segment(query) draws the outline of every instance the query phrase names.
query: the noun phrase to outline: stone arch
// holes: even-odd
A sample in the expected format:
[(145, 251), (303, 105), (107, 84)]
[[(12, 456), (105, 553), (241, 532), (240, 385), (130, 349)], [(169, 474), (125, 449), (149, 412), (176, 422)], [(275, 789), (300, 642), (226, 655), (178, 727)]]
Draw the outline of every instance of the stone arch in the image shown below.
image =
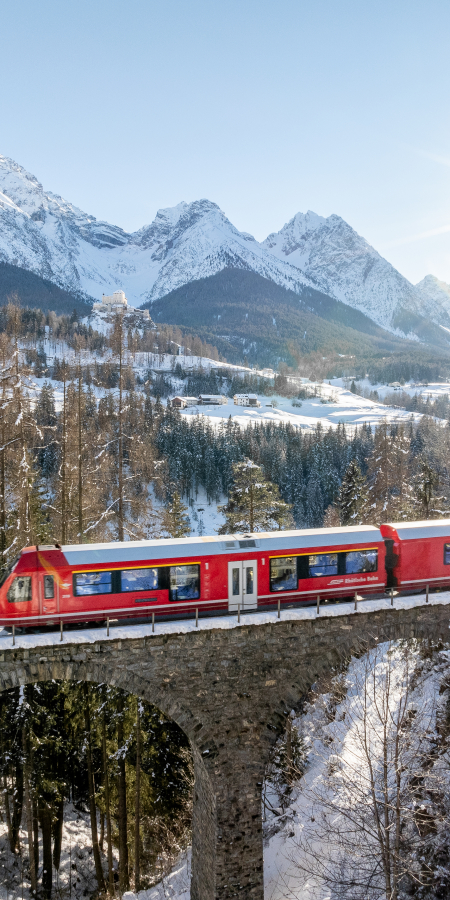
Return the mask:
[(126, 669), (112, 667), (110, 663), (96, 660), (61, 659), (56, 662), (41, 655), (37, 666), (22, 665), (7, 672), (0, 667), (0, 692), (34, 683), (56, 680), (61, 681), (83, 681), (96, 684), (105, 683), (145, 700), (155, 706), (176, 723), (189, 739), (194, 761), (195, 780), (192, 831), (192, 873), (191, 898), (214, 898), (214, 879), (210, 878), (214, 871), (213, 858), (215, 854), (215, 840), (209, 840), (209, 852), (205, 855), (203, 841), (211, 832), (215, 837), (215, 800), (209, 774), (195, 741), (195, 737), (202, 725), (189, 709), (184, 709), (170, 692), (147, 681), (142, 675), (132, 674)]

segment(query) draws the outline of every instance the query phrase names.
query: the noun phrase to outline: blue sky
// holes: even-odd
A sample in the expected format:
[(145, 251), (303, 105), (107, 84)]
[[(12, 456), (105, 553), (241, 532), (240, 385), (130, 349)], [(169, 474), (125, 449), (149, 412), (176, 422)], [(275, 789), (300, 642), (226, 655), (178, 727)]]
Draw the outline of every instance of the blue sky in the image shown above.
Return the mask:
[(236, 226), (262, 239), (298, 212), (311, 209), (322, 215), (338, 213), (415, 283), (430, 271), (450, 283), (450, 66), (449, 62), (450, 4), (434, 0), (308, 0), (158, 0), (16, 0), (2, 4), (0, 59), (2, 94), (0, 117), (0, 152), (24, 165), (48, 188), (98, 217), (133, 231), (152, 220), (158, 208), (205, 197), (217, 202)]

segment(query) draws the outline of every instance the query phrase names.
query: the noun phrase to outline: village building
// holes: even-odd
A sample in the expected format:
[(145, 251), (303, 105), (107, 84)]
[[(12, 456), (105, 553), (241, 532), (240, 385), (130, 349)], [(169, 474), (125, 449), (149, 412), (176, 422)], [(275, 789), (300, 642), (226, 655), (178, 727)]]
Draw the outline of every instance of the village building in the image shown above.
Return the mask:
[(198, 399), (198, 403), (202, 405), (224, 405), (228, 403), (228, 398), (223, 395), (210, 395), (200, 394)]
[(170, 402), (171, 407), (174, 408), (181, 409), (196, 406), (199, 402), (197, 397), (183, 396), (175, 396)]
[(258, 399), (256, 394), (235, 394), (233, 398), (235, 405), (242, 406), (260, 407), (261, 405)]

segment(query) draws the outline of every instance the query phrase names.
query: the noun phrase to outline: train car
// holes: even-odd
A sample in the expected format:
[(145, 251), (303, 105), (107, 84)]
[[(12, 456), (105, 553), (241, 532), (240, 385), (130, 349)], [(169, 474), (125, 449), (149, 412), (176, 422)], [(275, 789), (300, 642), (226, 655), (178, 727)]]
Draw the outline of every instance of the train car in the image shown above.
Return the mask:
[(63, 546), (56, 545), (25, 548), (3, 577), (0, 587), (0, 624), (29, 626), (57, 622), (83, 622), (155, 615), (176, 616), (191, 612), (252, 610), (278, 603), (311, 602), (319, 595), (324, 599), (350, 596), (356, 591), (363, 595), (382, 592), (386, 587), (385, 546), (380, 529), (370, 526), (305, 530), (210, 537)]
[(421, 591), (428, 585), (433, 588), (450, 587), (450, 519), (442, 519), (412, 522), (387, 523), (380, 526), (380, 530), (385, 540), (386, 548), (387, 586), (403, 591)]

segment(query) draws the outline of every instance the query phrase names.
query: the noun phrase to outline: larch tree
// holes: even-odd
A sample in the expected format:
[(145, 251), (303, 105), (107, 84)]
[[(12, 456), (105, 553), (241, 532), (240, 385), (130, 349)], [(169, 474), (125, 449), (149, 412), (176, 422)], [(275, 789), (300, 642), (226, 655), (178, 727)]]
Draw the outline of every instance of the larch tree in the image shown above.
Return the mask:
[(414, 517), (413, 475), (412, 474), (410, 453), (411, 447), (411, 440), (403, 425), (398, 425), (395, 429), (393, 436), (393, 450), (395, 486), (393, 494), (392, 505), (392, 514), (397, 520), (400, 519), (408, 520)]
[[(110, 337), (110, 344), (117, 361), (118, 371), (118, 383), (114, 398), (107, 404), (109, 415), (105, 423), (107, 427), (104, 433), (104, 447), (109, 460), (109, 481), (110, 495), (108, 505), (110, 516), (118, 540), (131, 539), (143, 539), (158, 531), (157, 518), (153, 511), (149, 487), (154, 474), (154, 456), (148, 419), (149, 402), (134, 390), (134, 378), (132, 370), (126, 362), (126, 335), (122, 313), (115, 315), (114, 325)], [(153, 410), (150, 403), (151, 425), (153, 427)]]
[(6, 563), (7, 538), (8, 480), (7, 466), (10, 441), (10, 427), (12, 423), (12, 397), (13, 371), (12, 367), (13, 357), (13, 350), (10, 336), (4, 332), (0, 336), (1, 370), (0, 428), (0, 558), (0, 572)]
[[(24, 354), (19, 347), (19, 339), (22, 317), (21, 308), (11, 303), (7, 306), (7, 324), (10, 356), (3, 367), (2, 390), (2, 456), (0, 460), (2, 536), (2, 551), (3, 563), (15, 555), (24, 546), (37, 543), (47, 538), (47, 529), (41, 513), (41, 504), (36, 500), (37, 492), (40, 496), (43, 492), (36, 484), (36, 470), (34, 466), (34, 448), (42, 436), (37, 424), (30, 398), (34, 390), (30, 370), (24, 360)], [(41, 534), (42, 525), (46, 534)]]
[(225, 516), (226, 522), (219, 528), (219, 534), (280, 530), (292, 527), (291, 507), (280, 496), (278, 486), (268, 481), (265, 477), (262, 468), (249, 459), (233, 464), (233, 483), (229, 493), (228, 504), (217, 507)]

